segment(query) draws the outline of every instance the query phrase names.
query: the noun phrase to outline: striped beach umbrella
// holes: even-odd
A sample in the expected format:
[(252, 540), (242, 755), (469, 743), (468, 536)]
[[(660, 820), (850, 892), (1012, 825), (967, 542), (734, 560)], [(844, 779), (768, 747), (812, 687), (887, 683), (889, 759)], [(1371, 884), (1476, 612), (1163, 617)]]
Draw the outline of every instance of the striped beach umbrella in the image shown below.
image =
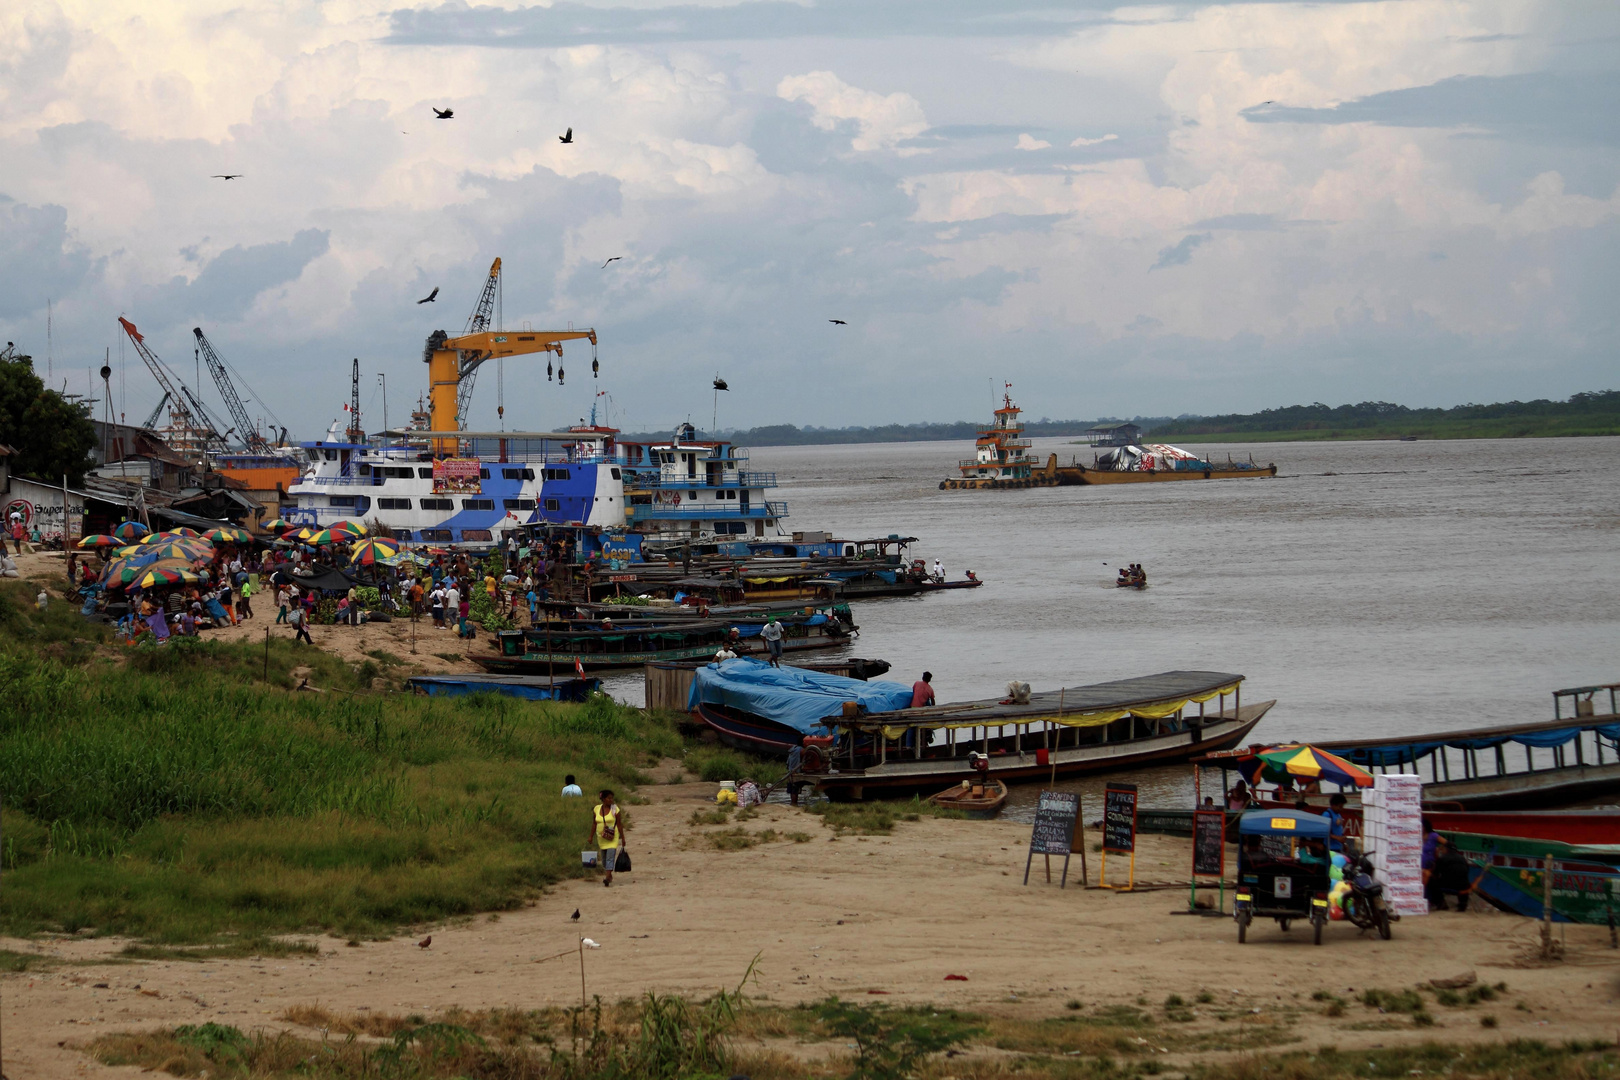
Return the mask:
[(340, 520), (328, 526), (328, 530), (338, 534), (348, 534), (345, 539), (357, 539), (366, 536), (368, 531), (363, 523), (350, 520)]
[(253, 537), (246, 530), (236, 527), (223, 527), (209, 530), (203, 534), (203, 537), (217, 544), (236, 543), (240, 544), (251, 543)]
[(134, 520), (126, 520), (112, 530), (112, 534), (119, 539), (127, 542), (139, 540), (151, 531), (146, 525)]
[(1307, 745), (1287, 745), (1262, 751), (1238, 762), (1238, 769), (1252, 785), (1260, 777), (1277, 783), (1285, 779), (1325, 781), (1344, 787), (1371, 787), (1374, 781), (1371, 774), (1335, 754)]
[(117, 537), (110, 534), (92, 534), (83, 538), (76, 546), (82, 549), (96, 548), (106, 546), (121, 546), (121, 540)]
[(263, 523), (260, 527), (263, 531), (275, 533), (281, 533), (295, 528), (294, 524), (278, 517)]
[(389, 560), (400, 555), (400, 545), (391, 539), (371, 538), (362, 541), (355, 545), (351, 559), (351, 565), (366, 566), (382, 563), (386, 565)]
[(201, 538), (169, 540), (146, 548), (160, 559), (190, 562), (212, 559), (214, 553), (211, 544)]
[(170, 586), (180, 584), (195, 584), (202, 580), (201, 576), (191, 569), (167, 566), (154, 566), (139, 578), (138, 585), (142, 588), (150, 588), (156, 586)]

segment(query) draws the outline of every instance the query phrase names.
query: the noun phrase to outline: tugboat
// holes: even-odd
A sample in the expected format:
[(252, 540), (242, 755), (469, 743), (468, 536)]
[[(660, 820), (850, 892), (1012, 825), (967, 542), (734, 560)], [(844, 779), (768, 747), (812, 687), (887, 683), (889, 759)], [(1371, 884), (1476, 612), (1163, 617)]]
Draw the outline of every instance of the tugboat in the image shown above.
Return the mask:
[(960, 478), (942, 480), (939, 486), (942, 490), (971, 489), (1017, 489), (1054, 486), (1059, 484), (1055, 454), (1038, 470), (1035, 461), (1028, 453), (1031, 443), (1022, 437), (1023, 425), (1018, 419), (1021, 410), (1010, 398), (1010, 382), (1004, 385), (1003, 406), (994, 410), (994, 423), (977, 432), (975, 457), (959, 461)]

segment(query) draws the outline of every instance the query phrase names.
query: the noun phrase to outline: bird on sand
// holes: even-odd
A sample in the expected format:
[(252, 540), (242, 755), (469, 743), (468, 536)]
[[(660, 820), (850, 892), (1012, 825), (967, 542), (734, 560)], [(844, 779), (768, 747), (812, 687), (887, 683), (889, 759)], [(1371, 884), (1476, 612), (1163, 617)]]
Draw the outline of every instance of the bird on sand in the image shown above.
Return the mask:
[(576, 909), (570, 918), (575, 921), (578, 921), (581, 917), (580, 909)]
[(433, 111), (437, 119), (446, 120), (454, 118), (454, 112), (453, 108), (449, 108), (442, 110), (432, 106)]
[(611, 257), (605, 261), (601, 268), (605, 269), (611, 262), (615, 261), (619, 261), (624, 257), (617, 256), (615, 257)]
[(242, 176), (244, 174), (213, 174), (211, 178), (219, 178), (228, 181)]
[(564, 144), (573, 144), (573, 137), (572, 128), (569, 127), (564, 135), (558, 137), (560, 142)]
[(840, 325), (847, 325), (846, 320), (836, 319), (829, 319), (828, 321), (833, 324)]
[(417, 943), (418, 948), (426, 949), (431, 946), (433, 936), (429, 935)]
[(430, 302), (434, 302), (439, 291), (439, 287), (435, 287), (428, 296), (416, 302), (418, 305)]

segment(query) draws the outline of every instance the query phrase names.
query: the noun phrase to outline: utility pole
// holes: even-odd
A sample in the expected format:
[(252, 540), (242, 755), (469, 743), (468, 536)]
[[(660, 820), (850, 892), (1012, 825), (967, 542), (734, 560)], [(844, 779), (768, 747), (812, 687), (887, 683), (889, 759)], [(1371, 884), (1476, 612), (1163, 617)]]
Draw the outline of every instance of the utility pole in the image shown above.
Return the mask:
[(357, 443), (365, 442), (365, 433), (360, 418), (359, 359), (354, 357), (351, 373), (351, 422), (349, 432), (350, 442)]
[(383, 427), (385, 434), (385, 443), (386, 441), (386, 433), (389, 427), (388, 423), (387, 412), (386, 374), (379, 372), (378, 377), (380, 382), (382, 393)]

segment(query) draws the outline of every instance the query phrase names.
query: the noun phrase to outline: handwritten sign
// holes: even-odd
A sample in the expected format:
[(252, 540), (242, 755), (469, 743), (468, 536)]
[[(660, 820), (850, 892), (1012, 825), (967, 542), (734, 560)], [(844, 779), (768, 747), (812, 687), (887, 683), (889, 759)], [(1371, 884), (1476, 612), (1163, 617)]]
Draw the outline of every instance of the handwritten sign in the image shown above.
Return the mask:
[(1105, 788), (1104, 801), (1104, 850), (1116, 853), (1133, 853), (1136, 827), (1137, 785), (1110, 782)]
[(1194, 813), (1193, 875), (1221, 877), (1224, 872), (1224, 849), (1225, 815), (1220, 810), (1206, 811), (1201, 810)]
[(1069, 855), (1071, 851), (1079, 804), (1078, 796), (1074, 793), (1043, 791), (1039, 795), (1036, 815), (1030, 843), (1030, 853)]

